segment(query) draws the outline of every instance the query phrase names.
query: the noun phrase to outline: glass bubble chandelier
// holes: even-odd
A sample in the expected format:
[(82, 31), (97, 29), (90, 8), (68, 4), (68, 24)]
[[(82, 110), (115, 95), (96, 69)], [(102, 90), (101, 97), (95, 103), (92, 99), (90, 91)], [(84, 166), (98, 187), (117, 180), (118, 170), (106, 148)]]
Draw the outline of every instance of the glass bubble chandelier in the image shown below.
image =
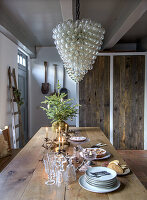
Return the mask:
[(93, 68), (92, 64), (94, 64), (99, 51), (101, 49), (102, 41), (104, 38), (105, 31), (104, 28), (102, 28), (101, 24), (94, 22), (88, 19), (85, 19), (79, 20), (79, 1), (77, 1), (78, 3), (76, 7), (76, 21), (70, 20), (68, 20), (64, 22), (57, 25), (53, 30), (53, 39), (59, 54), (62, 60), (63, 60), (64, 66), (67, 72), (71, 78), (73, 80), (77, 83), (81, 81), (86, 73)]

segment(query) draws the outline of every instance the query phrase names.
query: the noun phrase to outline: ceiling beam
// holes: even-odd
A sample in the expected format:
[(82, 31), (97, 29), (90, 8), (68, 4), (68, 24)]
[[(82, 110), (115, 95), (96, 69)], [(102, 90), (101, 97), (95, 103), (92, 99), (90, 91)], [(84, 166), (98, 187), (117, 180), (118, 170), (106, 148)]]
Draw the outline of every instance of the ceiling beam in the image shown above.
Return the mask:
[(13, 35), (6, 29), (2, 26), (0, 24), (0, 32), (4, 35), (19, 47), (23, 50), (29, 55), (30, 55), (31, 58), (35, 58), (36, 56), (36, 47), (29, 49), (31, 48), (28, 48), (23, 44)]
[(1, 32), (7, 37), (11, 40), (30, 55), (30, 57), (35, 57), (36, 55), (36, 47), (34, 46), (40, 46), (40, 44), (38, 40), (37, 40), (28, 28), (26, 24), (23, 24), (22, 26), (22, 21), (17, 17), (12, 14), (11, 13), (5, 6), (1, 5), (0, 6), (0, 32)]
[(119, 18), (118, 19), (114, 25), (114, 26), (112, 25), (110, 32), (108, 32), (105, 38), (104, 42), (103, 49), (109, 49), (113, 47), (128, 31), (142, 16), (146, 11), (147, 9), (147, 0), (140, 0), (136, 6), (130, 11), (126, 12), (125, 16), (123, 15), (124, 16), (123, 20)]
[(64, 21), (69, 20), (67, 19), (72, 19), (73, 21), (73, 0), (60, 0), (61, 11), (63, 20)]

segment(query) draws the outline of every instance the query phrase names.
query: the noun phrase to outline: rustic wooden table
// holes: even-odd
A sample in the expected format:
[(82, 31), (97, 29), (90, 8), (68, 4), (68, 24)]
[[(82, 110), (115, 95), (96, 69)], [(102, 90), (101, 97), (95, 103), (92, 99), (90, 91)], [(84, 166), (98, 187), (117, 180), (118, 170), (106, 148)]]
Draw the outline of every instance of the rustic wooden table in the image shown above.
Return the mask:
[[(54, 186), (49, 186), (45, 185), (45, 181), (47, 177), (45, 173), (43, 163), (39, 160), (41, 160), (44, 154), (44, 149), (42, 145), (44, 141), (45, 133), (45, 128), (41, 128), (29, 142), (18, 154), (5, 169), (1, 172), (0, 177), (0, 200), (54, 200), (90, 200), (97, 200), (95, 199), (104, 200), (147, 200), (147, 191), (135, 175), (132, 173), (126, 176), (118, 178), (121, 182), (121, 186), (118, 190), (111, 193), (103, 194), (92, 193), (81, 188), (78, 182), (78, 178), (83, 174), (78, 172), (77, 177), (77, 181), (70, 185), (70, 189), (65, 191), (65, 187), (63, 183), (60, 187)], [(108, 144), (105, 148), (111, 152), (112, 157), (107, 160), (110, 161), (116, 159), (120, 160), (123, 163), (125, 163), (120, 156), (116, 151), (104, 134), (99, 128), (83, 128), (75, 128), (81, 131), (81, 134), (90, 138), (90, 142), (84, 145), (91, 146), (99, 142), (102, 142)], [(104, 161), (98, 161), (97, 165), (101, 166)], [(49, 136), (52, 137), (52, 132), (49, 128)]]

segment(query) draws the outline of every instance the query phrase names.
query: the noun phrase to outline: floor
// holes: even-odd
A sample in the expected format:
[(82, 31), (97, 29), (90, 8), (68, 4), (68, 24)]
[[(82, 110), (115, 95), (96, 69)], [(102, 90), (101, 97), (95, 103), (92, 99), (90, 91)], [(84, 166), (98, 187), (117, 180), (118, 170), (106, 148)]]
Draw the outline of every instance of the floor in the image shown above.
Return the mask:
[(6, 157), (2, 158), (0, 158), (0, 173), (11, 161), (20, 151), (20, 149), (14, 149), (10, 151), (10, 155)]
[(147, 150), (118, 150), (119, 154), (120, 153), (123, 158), (127, 163), (130, 168), (136, 175), (145, 187), (147, 190)]

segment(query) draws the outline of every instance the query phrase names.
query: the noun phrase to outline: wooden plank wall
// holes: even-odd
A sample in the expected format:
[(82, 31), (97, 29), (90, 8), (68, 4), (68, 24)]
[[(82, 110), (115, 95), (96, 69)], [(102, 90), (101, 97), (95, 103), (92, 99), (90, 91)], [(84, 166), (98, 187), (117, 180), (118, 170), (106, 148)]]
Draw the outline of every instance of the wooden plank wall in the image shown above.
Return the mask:
[(114, 85), (113, 92), (113, 98), (114, 96), (113, 103), (114, 101), (113, 110), (113, 125), (114, 131), (113, 138), (114, 146), (118, 149), (144, 149), (144, 92), (145, 70), (145, 56), (137, 56), (114, 56), (114, 67), (113, 72), (114, 70), (113, 85)]
[(88, 72), (80, 83), (79, 86), (79, 102), (82, 106), (80, 107), (79, 118), (79, 123), (81, 127), (95, 127), (99, 126), (103, 131), (108, 138), (109, 138), (110, 132), (110, 57), (108, 56), (98, 56), (98, 57), (94, 65), (93, 69)]

